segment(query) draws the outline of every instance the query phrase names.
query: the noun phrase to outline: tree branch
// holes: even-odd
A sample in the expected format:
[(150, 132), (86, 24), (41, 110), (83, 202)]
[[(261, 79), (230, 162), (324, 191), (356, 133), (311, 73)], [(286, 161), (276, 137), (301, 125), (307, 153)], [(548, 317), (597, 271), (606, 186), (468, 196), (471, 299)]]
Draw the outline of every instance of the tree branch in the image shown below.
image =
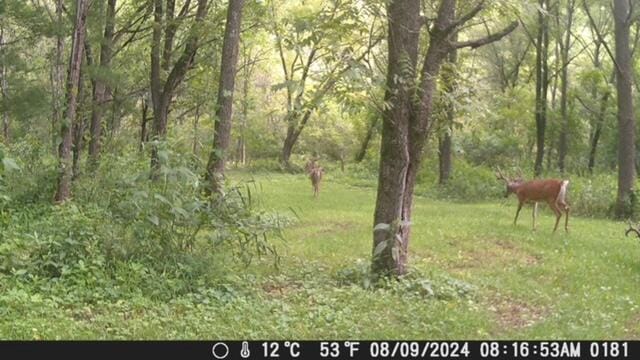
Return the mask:
[(508, 26), (499, 32), (495, 33), (483, 38), (467, 41), (459, 42), (455, 42), (451, 44), (454, 48), (460, 49), (459, 48), (469, 47), (473, 49), (499, 40), (513, 31), (518, 26), (518, 22), (514, 21)]
[(471, 19), (482, 10), (484, 9), (484, 0), (481, 0), (474, 8), (454, 21), (447, 27), (443, 31), (444, 33), (448, 33), (452, 31), (456, 28), (462, 25)]

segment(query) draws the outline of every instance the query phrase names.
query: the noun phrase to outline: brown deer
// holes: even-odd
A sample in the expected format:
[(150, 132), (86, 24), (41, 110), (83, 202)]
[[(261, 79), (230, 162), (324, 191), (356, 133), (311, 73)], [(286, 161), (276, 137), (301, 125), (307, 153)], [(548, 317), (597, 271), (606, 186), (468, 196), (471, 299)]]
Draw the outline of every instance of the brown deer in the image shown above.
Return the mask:
[(519, 213), (525, 203), (534, 203), (533, 216), (533, 230), (536, 230), (536, 218), (538, 202), (546, 202), (556, 215), (556, 220), (553, 232), (556, 231), (563, 212), (566, 214), (565, 223), (565, 231), (568, 231), (569, 212), (570, 208), (567, 203), (566, 199), (569, 180), (549, 179), (544, 179), (525, 181), (520, 177), (513, 179), (506, 178), (498, 168), (496, 174), (497, 179), (505, 181), (506, 185), (505, 199), (512, 193), (516, 194), (519, 202), (514, 221), (514, 225), (516, 225)]
[(313, 193), (314, 197), (319, 197), (320, 185), (324, 173), (324, 169), (318, 165), (316, 159), (310, 161), (306, 164), (305, 168), (311, 180), (313, 189)]

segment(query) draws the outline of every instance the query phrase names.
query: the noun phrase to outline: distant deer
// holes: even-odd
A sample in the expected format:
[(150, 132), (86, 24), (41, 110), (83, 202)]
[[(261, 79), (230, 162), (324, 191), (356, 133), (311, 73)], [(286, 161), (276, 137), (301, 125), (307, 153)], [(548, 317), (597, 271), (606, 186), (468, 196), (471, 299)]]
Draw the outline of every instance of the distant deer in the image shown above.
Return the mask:
[(563, 212), (566, 214), (565, 223), (565, 231), (568, 231), (569, 212), (570, 208), (566, 201), (569, 180), (545, 179), (525, 181), (520, 177), (513, 179), (506, 178), (498, 168), (496, 174), (497, 179), (505, 181), (506, 185), (505, 199), (513, 192), (518, 198), (519, 202), (514, 221), (514, 226), (516, 224), (520, 210), (525, 203), (534, 203), (533, 216), (533, 230), (536, 230), (536, 222), (537, 204), (542, 201), (546, 202), (556, 215), (556, 220), (553, 232), (556, 231)]
[(320, 186), (321, 181), (324, 173), (324, 169), (318, 165), (316, 159), (310, 161), (306, 164), (305, 168), (311, 180), (313, 189), (313, 193), (314, 197), (319, 196)]

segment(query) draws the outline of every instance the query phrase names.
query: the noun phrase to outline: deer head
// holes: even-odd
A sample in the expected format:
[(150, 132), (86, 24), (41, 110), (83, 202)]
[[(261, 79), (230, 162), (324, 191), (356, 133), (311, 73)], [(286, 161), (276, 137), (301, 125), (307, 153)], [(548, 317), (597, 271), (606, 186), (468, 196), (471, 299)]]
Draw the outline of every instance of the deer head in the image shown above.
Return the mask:
[(523, 182), (521, 171), (515, 179), (509, 178), (504, 175), (499, 167), (497, 167), (496, 174), (496, 178), (505, 182), (506, 186), (506, 191), (504, 197), (507, 198), (511, 193), (515, 193), (517, 189)]

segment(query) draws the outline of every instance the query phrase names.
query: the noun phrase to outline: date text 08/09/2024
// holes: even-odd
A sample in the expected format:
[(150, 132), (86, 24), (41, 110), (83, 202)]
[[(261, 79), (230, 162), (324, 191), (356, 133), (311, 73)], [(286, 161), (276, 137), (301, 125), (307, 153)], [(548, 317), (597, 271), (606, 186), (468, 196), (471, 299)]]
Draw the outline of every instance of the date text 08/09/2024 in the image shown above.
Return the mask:
[(629, 343), (624, 341), (452, 341), (361, 341), (280, 342), (260, 342), (260, 354), (264, 359), (279, 358), (300, 358), (307, 354), (322, 358), (347, 358), (351, 359), (366, 358), (482, 358), (536, 358), (540, 357), (549, 358), (626, 358), (630, 357)]

